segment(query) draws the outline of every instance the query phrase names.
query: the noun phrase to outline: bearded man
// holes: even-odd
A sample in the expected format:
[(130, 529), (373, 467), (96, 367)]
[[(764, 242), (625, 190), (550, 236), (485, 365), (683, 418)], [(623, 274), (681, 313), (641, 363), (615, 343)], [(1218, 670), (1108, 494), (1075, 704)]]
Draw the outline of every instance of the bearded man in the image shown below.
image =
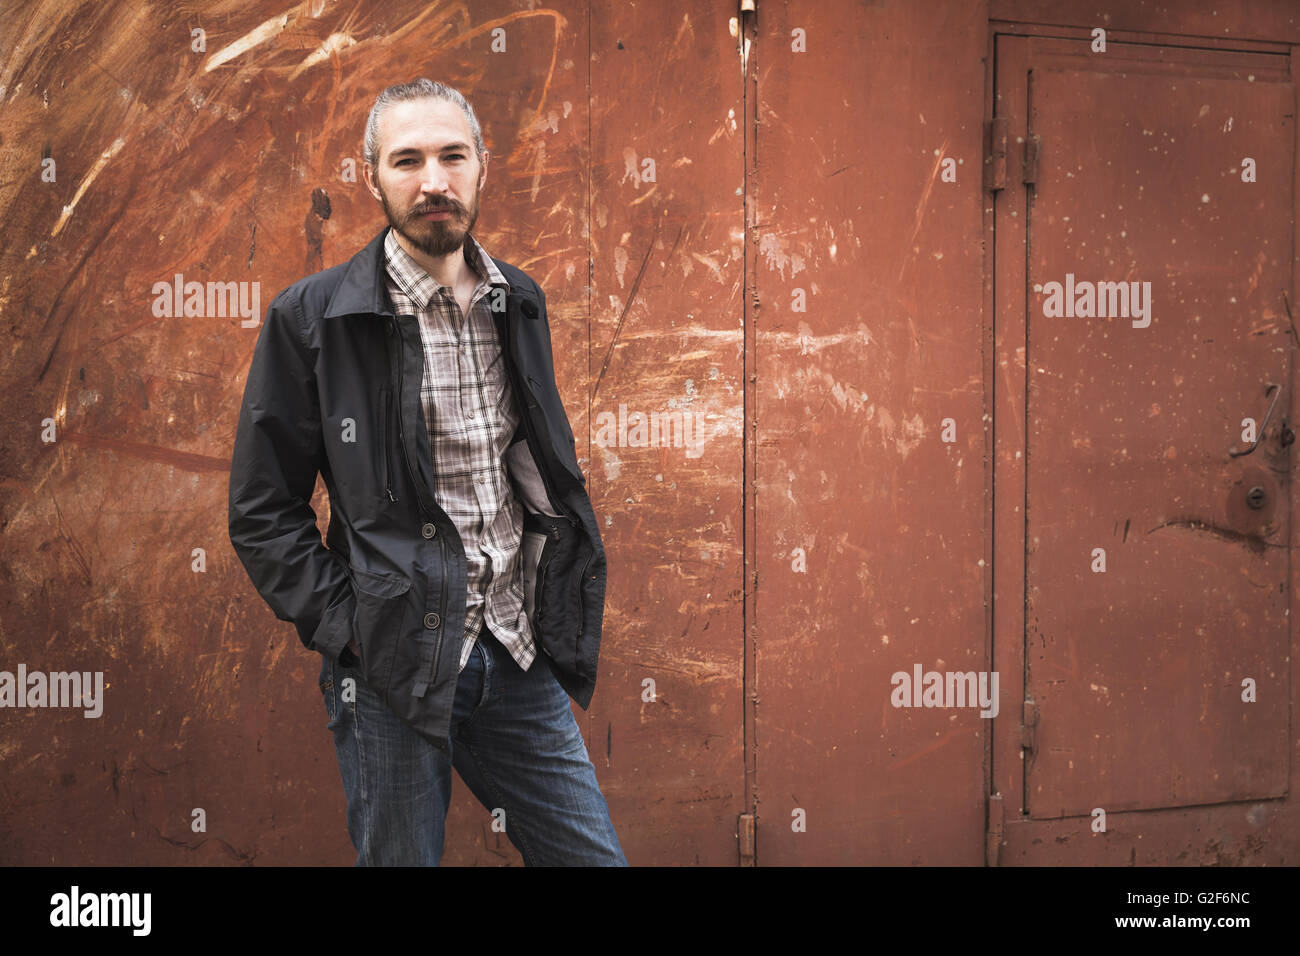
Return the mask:
[[(568, 699), (589, 706), (596, 678), (606, 578), (606, 558), (554, 373), (545, 295), (528, 274), (490, 255), (473, 236), (489, 159), (475, 112), (459, 91), (421, 78), (383, 90), (372, 106), (365, 129), (365, 182), (389, 224), (351, 260), (293, 283), (272, 301), (250, 367), (233, 453), (229, 500), (230, 540), (258, 591), (280, 619), (294, 622), (303, 645), (321, 654), (320, 682), (347, 800), (347, 823), (359, 865), (440, 865), (453, 767), (519, 851), (526, 865), (627, 865)], [(330, 526), (323, 543), (310, 502), (319, 472), (330, 496)]]

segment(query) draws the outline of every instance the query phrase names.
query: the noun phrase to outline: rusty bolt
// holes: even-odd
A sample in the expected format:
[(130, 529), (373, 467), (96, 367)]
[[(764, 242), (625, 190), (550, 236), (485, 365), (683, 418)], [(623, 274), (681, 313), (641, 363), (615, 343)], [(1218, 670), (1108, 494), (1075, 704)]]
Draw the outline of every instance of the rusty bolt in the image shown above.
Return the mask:
[(1264, 488), (1259, 486), (1255, 486), (1250, 489), (1246, 496), (1246, 501), (1251, 508), (1257, 510), (1264, 507), (1266, 496)]

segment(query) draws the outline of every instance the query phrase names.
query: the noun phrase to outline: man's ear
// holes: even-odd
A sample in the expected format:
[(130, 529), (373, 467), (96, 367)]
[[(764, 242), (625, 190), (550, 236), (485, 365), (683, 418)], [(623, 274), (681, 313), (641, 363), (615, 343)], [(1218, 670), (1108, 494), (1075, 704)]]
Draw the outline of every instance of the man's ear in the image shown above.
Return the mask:
[(480, 174), (478, 189), (481, 190), (486, 181), (487, 175), (488, 161), (490, 154), (485, 148), (481, 164), (482, 168)]
[(368, 162), (363, 162), (363, 178), (367, 188), (376, 201), (382, 201), (375, 181), (375, 168)]

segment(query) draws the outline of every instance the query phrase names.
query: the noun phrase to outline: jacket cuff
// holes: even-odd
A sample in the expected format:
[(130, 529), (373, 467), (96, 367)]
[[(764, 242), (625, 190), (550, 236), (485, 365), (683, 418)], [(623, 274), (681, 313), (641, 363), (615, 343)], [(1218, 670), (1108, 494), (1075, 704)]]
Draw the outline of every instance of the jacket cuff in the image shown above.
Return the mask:
[(312, 637), (310, 647), (342, 666), (352, 666), (358, 660), (346, 647), (354, 636), (353, 619), (356, 605), (354, 593), (349, 585), (342, 598), (326, 609)]

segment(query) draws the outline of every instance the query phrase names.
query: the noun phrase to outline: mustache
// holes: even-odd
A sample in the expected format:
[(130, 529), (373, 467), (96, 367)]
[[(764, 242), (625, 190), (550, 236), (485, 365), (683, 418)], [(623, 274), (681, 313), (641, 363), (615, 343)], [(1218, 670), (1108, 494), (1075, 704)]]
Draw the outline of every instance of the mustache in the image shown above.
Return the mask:
[(412, 210), (411, 215), (416, 216), (434, 212), (452, 212), (460, 214), (460, 207), (455, 204), (437, 204), (418, 207)]

